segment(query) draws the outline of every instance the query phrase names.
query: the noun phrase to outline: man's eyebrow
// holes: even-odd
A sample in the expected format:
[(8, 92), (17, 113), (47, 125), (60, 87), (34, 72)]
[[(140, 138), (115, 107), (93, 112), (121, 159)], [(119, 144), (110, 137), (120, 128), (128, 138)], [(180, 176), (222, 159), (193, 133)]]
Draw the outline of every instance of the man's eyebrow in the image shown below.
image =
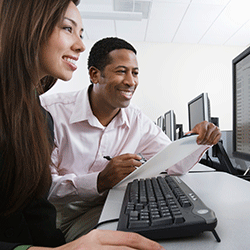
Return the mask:
[[(78, 26), (76, 22), (72, 19), (67, 17), (63, 18), (67, 20), (68, 20), (73, 23), (73, 24), (76, 28)], [(84, 29), (82, 27), (81, 31), (83, 32)]]
[[(115, 67), (115, 69), (122, 68), (128, 69), (126, 68), (129, 68), (123, 65), (119, 65)], [(139, 70), (139, 67), (134, 67), (133, 69)]]

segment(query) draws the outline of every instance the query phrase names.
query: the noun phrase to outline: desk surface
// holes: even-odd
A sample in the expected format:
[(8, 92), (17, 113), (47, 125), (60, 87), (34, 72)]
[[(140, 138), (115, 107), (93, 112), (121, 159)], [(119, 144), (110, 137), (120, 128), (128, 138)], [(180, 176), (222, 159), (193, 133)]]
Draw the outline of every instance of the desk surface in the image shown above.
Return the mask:
[[(183, 176), (181, 178), (202, 200), (207, 206), (214, 210), (215, 213), (218, 220), (216, 231), (221, 239), (220, 243), (217, 242), (211, 232), (206, 232), (196, 237), (159, 241), (160, 244), (167, 249), (184, 249), (215, 250), (238, 249), (242, 250), (250, 248), (250, 194), (250, 183), (244, 180), (223, 172), (214, 172), (210, 172), (190, 173)], [(111, 219), (118, 218), (124, 193), (124, 189), (120, 188), (121, 189), (111, 190), (110, 191), (100, 218), (100, 222)], [(116, 230), (117, 223), (109, 223), (98, 227), (101, 229), (105, 229)]]
[(190, 169), (189, 173), (205, 172), (213, 172), (217, 171), (213, 168), (206, 166), (202, 164), (199, 163), (197, 164), (191, 169)]

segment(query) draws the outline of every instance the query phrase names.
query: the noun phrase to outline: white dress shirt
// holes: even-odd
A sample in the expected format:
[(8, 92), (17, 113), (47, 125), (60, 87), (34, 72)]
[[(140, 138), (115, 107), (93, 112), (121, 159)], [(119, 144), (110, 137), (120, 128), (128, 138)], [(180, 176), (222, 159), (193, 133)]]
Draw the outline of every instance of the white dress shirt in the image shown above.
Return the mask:
[[(86, 204), (97, 203), (101, 200), (105, 199), (105, 194), (99, 194), (97, 190), (97, 179), (99, 172), (105, 168), (108, 162), (103, 156), (109, 156), (113, 157), (127, 153), (140, 153), (147, 159), (149, 159), (171, 142), (158, 126), (153, 123), (139, 108), (132, 104), (120, 111), (105, 128), (93, 114), (90, 105), (88, 93), (88, 88), (84, 89), (76, 92), (55, 94), (46, 96), (41, 96), (41, 103), (51, 114), (54, 120), (55, 128), (55, 142), (56, 146), (52, 155), (52, 159), (54, 164), (51, 168), (53, 181), (49, 196), (49, 200), (56, 204), (62, 204), (66, 202), (76, 201), (80, 201)], [(205, 146), (179, 163), (168, 169), (168, 174), (184, 174), (198, 162), (207, 147)]]

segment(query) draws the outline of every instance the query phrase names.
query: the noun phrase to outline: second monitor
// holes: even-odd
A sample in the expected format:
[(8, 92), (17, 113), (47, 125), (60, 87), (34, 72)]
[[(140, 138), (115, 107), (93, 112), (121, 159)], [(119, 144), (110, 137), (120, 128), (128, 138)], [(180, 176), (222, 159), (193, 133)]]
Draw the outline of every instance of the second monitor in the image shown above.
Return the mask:
[(176, 139), (176, 120), (175, 115), (173, 110), (170, 110), (164, 114), (165, 130), (166, 135), (168, 136), (171, 141), (177, 140)]
[(206, 120), (206, 121), (210, 122), (211, 118), (210, 117), (210, 102), (207, 93), (203, 93), (201, 94), (189, 102), (188, 103), (188, 110), (189, 126), (189, 130), (192, 130), (196, 124)]

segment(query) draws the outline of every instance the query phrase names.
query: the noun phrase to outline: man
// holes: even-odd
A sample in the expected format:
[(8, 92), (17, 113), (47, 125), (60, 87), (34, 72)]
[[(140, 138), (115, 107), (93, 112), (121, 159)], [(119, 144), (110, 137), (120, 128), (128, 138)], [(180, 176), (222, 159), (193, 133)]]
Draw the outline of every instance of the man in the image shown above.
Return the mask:
[[(147, 117), (143, 114), (139, 108), (131, 104), (130, 101), (137, 87), (139, 70), (136, 57), (136, 51), (132, 45), (119, 38), (106, 38), (97, 42), (91, 49), (88, 61), (89, 76), (92, 84), (83, 90), (71, 93), (57, 94), (42, 98), (42, 104), (53, 116), (55, 124), (56, 147), (52, 157), (54, 164), (52, 168), (53, 182), (49, 197), (50, 201), (54, 203), (60, 213), (62, 222), (61, 227), (67, 239), (71, 240), (88, 231), (98, 220), (108, 190), (141, 165), (139, 152), (148, 160), (172, 141)], [(203, 122), (195, 127), (191, 132), (199, 134), (197, 139), (200, 144), (216, 144), (220, 137), (220, 130), (211, 123)], [(199, 159), (208, 146), (205, 146), (168, 170), (170, 174), (182, 174), (187, 172)], [(112, 156), (109, 161), (103, 156)]]

